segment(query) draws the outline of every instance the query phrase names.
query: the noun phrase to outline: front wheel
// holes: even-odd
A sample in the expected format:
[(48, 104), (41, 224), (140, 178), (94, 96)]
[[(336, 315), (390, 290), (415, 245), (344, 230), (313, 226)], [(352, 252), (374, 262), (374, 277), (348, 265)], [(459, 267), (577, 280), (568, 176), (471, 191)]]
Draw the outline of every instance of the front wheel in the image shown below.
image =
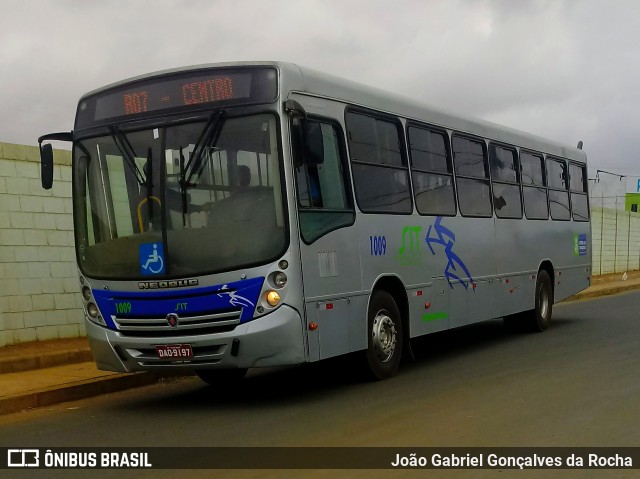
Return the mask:
[(399, 310), (392, 296), (385, 291), (378, 290), (373, 293), (369, 304), (367, 333), (368, 339), (368, 345), (365, 355), (368, 375), (374, 379), (380, 380), (389, 378), (395, 375), (399, 367), (403, 345), (403, 329)]

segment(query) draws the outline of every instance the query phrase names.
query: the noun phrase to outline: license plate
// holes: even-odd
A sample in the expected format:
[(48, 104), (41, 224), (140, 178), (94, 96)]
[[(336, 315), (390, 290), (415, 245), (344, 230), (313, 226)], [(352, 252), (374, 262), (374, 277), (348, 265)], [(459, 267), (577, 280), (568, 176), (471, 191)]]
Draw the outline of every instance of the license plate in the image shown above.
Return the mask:
[(193, 353), (191, 345), (187, 344), (179, 344), (177, 345), (160, 345), (156, 346), (156, 351), (158, 358), (163, 359), (188, 359), (193, 357)]

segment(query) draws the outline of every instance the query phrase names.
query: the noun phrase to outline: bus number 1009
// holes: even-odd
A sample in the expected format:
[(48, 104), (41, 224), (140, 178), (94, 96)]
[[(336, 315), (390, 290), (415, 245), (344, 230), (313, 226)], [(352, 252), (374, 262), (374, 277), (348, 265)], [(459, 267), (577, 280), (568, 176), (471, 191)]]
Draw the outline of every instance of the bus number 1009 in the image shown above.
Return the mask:
[(376, 256), (386, 255), (386, 236), (370, 236), (370, 254)]

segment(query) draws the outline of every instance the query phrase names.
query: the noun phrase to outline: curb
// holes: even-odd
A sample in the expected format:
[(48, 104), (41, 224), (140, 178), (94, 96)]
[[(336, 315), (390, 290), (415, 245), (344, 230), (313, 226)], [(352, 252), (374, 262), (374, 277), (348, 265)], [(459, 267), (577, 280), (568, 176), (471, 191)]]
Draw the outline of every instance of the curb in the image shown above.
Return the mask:
[(26, 409), (48, 406), (95, 396), (153, 384), (157, 382), (159, 377), (155, 373), (141, 372), (143, 373), (116, 374), (112, 376), (79, 381), (71, 384), (65, 384), (47, 389), (31, 391), (26, 393), (0, 398), (0, 415), (8, 414)]
[(562, 301), (564, 302), (568, 302), (585, 299), (589, 299), (621, 293), (640, 289), (640, 284), (632, 284), (616, 286), (590, 291), (586, 290), (570, 297)]
[(94, 362), (90, 349), (85, 350), (67, 351), (47, 353), (35, 356), (20, 356), (0, 359), (0, 374), (11, 373), (15, 373), (64, 365), (86, 362)]

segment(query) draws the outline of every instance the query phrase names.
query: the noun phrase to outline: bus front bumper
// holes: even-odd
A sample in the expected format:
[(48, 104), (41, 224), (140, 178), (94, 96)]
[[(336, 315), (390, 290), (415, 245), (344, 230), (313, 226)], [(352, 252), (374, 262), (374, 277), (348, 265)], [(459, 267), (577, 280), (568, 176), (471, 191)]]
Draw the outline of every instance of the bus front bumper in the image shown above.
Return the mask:
[[(102, 370), (122, 372), (149, 371), (187, 371), (201, 369), (223, 369), (265, 367), (306, 362), (302, 321), (299, 315), (293, 308), (283, 305), (275, 311), (267, 315), (237, 326), (232, 332), (173, 337), (132, 337), (97, 325), (86, 319), (87, 335), (97, 367)], [(156, 347), (166, 345), (190, 345), (193, 352), (193, 357), (179, 360), (158, 357)]]

